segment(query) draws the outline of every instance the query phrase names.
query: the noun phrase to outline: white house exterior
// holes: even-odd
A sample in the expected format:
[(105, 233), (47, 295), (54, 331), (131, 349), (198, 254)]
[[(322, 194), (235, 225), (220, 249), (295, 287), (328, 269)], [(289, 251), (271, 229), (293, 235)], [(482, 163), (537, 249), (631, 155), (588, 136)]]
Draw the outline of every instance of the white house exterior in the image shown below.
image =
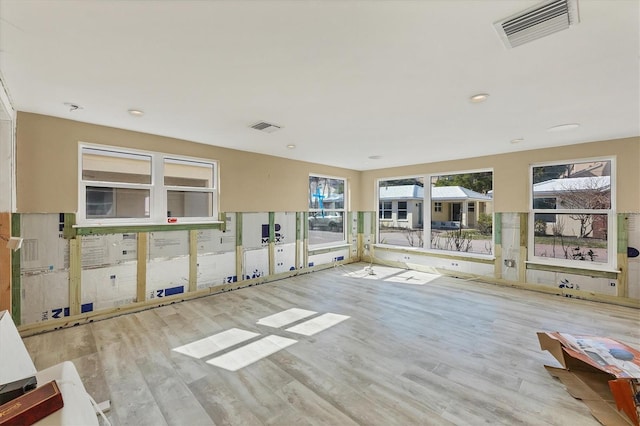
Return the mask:
[[(433, 186), (431, 190), (431, 216), (432, 228), (450, 228), (452, 223), (456, 222), (458, 227), (461, 223), (463, 228), (473, 228), (476, 224), (480, 213), (492, 213), (491, 203), (492, 196), (482, 194), (460, 186), (447, 186), (437, 187)], [(423, 228), (424, 212), (423, 208), (424, 196), (424, 188), (417, 185), (384, 186), (379, 188), (379, 213), (380, 227), (403, 228)]]

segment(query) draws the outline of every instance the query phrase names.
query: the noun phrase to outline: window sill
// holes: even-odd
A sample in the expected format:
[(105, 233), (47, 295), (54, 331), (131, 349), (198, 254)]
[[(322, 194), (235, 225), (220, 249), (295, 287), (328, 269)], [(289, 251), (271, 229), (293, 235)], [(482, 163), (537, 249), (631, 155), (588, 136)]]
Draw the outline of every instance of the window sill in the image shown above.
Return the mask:
[(127, 233), (172, 231), (183, 230), (210, 229), (223, 229), (225, 222), (221, 221), (205, 221), (201, 222), (186, 222), (158, 224), (150, 223), (137, 223), (85, 224), (76, 224), (72, 226), (75, 235), (93, 235), (108, 234)]

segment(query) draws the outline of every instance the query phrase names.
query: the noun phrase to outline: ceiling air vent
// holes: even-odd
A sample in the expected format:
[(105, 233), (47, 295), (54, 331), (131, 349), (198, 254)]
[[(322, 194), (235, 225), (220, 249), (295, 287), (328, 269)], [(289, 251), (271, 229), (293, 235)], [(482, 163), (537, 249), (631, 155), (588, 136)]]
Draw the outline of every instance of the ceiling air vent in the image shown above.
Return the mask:
[(272, 133), (280, 129), (282, 127), (277, 125), (265, 122), (259, 122), (249, 127), (254, 129), (262, 131), (268, 133)]
[(538, 5), (511, 16), (495, 23), (494, 26), (507, 48), (512, 48), (569, 28), (579, 22), (577, 0), (553, 0)]

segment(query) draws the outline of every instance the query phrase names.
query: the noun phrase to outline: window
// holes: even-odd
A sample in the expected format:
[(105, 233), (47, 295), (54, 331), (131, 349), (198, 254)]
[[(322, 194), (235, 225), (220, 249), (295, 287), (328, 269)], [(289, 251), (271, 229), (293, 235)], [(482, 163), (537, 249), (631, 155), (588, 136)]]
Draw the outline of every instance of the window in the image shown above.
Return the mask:
[(613, 159), (608, 159), (588, 161), (579, 161), (568, 163), (539, 165), (531, 167), (531, 178), (532, 184), (531, 201), (529, 258), (533, 260), (570, 266), (595, 269), (615, 266), (615, 251), (614, 242), (609, 230), (614, 228), (615, 215), (613, 194), (615, 194), (612, 172)]
[[(418, 176), (378, 181), (378, 195), (379, 199), (378, 242), (383, 244), (486, 255), (493, 255), (493, 214), (492, 183), (493, 175), (491, 171), (452, 174), (427, 177)], [(391, 202), (396, 209), (389, 214), (389, 209)], [(424, 182), (431, 182), (426, 191)], [(423, 203), (431, 207), (423, 209)], [(425, 235), (430, 237), (425, 243), (424, 239)]]
[(390, 201), (379, 202), (379, 218), (382, 219), (392, 219), (392, 202)]
[(407, 220), (407, 202), (405, 201), (398, 201), (398, 209), (397, 207), (398, 220)]
[(431, 216), (428, 222), (430, 226), (430, 237), (429, 248), (439, 250), (487, 255), (493, 255), (493, 201), (492, 197), (493, 181), (493, 175), (491, 171), (473, 172), (431, 176), (430, 181)]
[(166, 191), (168, 217), (212, 217), (214, 193), (215, 189), (213, 185), (214, 171), (214, 165), (210, 163), (164, 158), (164, 183)]
[[(379, 180), (378, 185), (379, 208), (378, 233), (378, 241), (382, 244), (410, 247), (423, 247), (423, 214), (422, 207), (424, 200), (424, 177), (411, 177), (387, 180)], [(391, 210), (395, 205), (395, 211)]]
[(159, 153), (153, 153), (125, 151), (117, 148), (80, 146), (80, 172), (79, 199), (83, 200), (78, 207), (78, 224), (127, 223), (166, 223), (169, 216), (179, 222), (208, 221), (217, 219), (216, 162), (167, 157)]
[(346, 211), (345, 208), (345, 192), (346, 183), (345, 179), (319, 176), (310, 176), (308, 197), (309, 213), (308, 221), (309, 231), (309, 245), (329, 245), (345, 241), (345, 237), (344, 220)]

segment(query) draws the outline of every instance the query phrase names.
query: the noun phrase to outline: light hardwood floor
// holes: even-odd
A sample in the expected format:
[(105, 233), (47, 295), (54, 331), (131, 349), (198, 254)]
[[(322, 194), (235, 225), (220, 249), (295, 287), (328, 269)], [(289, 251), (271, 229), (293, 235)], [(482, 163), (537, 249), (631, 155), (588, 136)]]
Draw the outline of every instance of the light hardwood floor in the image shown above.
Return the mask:
[[(113, 425), (318, 425), (511, 424), (598, 425), (584, 404), (568, 395), (562, 384), (546, 373), (543, 364), (558, 365), (550, 354), (539, 349), (536, 331), (553, 331), (608, 336), (640, 349), (640, 310), (578, 300), (374, 265), (375, 275), (369, 275), (364, 264), (353, 264), (305, 275), (25, 338), (25, 343), (38, 370), (68, 359), (74, 362), (88, 390), (96, 401), (111, 399), (112, 409), (107, 414)], [(259, 333), (260, 337), (274, 335), (297, 340), (295, 344), (234, 372), (205, 363), (213, 356), (196, 359), (171, 349), (235, 328)], [(345, 315), (351, 317), (311, 337), (257, 324), (258, 319), (292, 308)], [(241, 343), (215, 355), (241, 347)]]

